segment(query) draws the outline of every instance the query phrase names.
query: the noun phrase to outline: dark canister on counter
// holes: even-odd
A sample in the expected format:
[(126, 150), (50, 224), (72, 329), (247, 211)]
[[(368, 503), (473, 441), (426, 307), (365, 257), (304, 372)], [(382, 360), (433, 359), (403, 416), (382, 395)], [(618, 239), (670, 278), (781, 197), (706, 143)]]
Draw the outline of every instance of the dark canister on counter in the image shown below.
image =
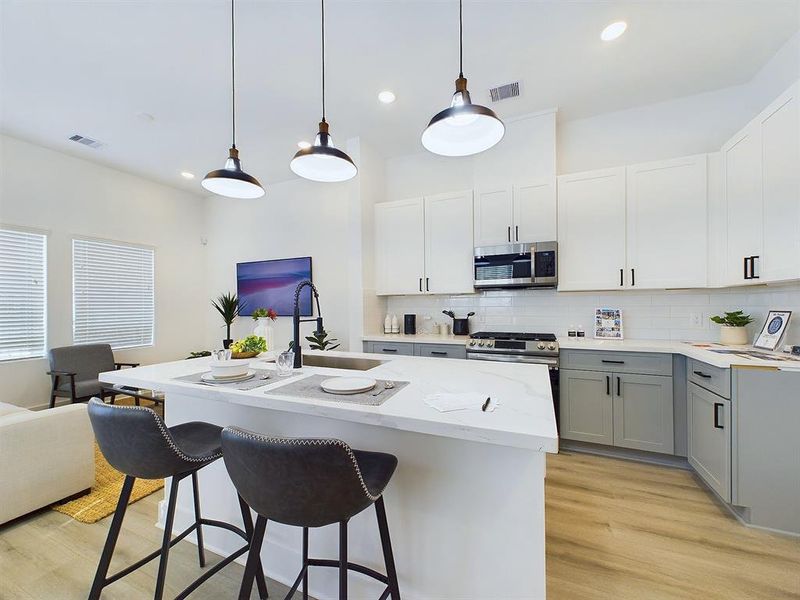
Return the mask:
[(416, 334), (416, 314), (404, 314), (404, 334), (408, 335), (412, 335)]

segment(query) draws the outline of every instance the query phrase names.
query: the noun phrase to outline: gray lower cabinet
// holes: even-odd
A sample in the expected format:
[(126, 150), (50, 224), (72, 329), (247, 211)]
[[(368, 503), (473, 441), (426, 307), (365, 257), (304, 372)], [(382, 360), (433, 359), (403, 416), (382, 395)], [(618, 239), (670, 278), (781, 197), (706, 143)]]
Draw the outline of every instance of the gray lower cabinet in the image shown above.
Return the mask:
[(670, 454), (674, 453), (673, 386), (672, 377), (634, 374), (613, 374), (613, 398), (614, 446)]
[(687, 387), (688, 455), (689, 462), (701, 478), (726, 502), (731, 502), (731, 468), (732, 448), (731, 425), (731, 401), (701, 387), (695, 383), (689, 382)]
[(593, 443), (610, 445), (614, 442), (613, 419), (613, 399), (611, 393), (611, 374), (602, 372), (560, 369), (560, 434), (562, 438)]
[(458, 344), (434, 344), (407, 342), (397, 342), (363, 341), (363, 352), (391, 355), (418, 356), (445, 358), (466, 359), (466, 346)]
[(414, 344), (407, 342), (379, 342), (364, 342), (364, 348), (365, 352), (380, 354), (414, 356)]

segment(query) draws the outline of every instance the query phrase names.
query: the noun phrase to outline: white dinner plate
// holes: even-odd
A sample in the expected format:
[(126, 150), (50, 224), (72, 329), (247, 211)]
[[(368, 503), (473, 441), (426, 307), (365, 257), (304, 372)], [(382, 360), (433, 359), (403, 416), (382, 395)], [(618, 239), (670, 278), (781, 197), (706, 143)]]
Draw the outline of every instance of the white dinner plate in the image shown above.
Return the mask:
[(354, 394), (366, 392), (374, 388), (376, 384), (376, 380), (371, 378), (363, 377), (335, 377), (322, 381), (320, 385), (325, 392), (333, 394)]
[(253, 378), (255, 375), (255, 370), (248, 370), (246, 374), (230, 377), (216, 377), (210, 372), (203, 373), (201, 376), (201, 381), (209, 383), (230, 383), (246, 381)]

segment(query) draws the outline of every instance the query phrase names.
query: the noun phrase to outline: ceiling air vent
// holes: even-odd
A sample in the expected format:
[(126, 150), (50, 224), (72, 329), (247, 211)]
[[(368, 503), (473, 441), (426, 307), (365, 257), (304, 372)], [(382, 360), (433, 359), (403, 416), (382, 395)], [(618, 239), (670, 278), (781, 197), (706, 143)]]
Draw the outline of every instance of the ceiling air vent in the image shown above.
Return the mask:
[(103, 143), (88, 137), (83, 136), (76, 134), (69, 138), (69, 140), (79, 143), (92, 148), (99, 148), (104, 145)]
[(520, 81), (513, 82), (495, 87), (489, 89), (492, 102), (497, 102), (506, 99), (520, 96)]

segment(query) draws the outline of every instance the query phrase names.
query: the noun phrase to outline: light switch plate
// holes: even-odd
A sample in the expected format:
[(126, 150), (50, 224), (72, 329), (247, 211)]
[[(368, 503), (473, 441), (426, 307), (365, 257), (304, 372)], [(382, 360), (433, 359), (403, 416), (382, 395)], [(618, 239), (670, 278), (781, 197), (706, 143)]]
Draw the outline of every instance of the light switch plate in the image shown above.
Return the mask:
[(702, 313), (691, 313), (689, 319), (691, 327), (696, 328), (703, 328), (703, 317)]

